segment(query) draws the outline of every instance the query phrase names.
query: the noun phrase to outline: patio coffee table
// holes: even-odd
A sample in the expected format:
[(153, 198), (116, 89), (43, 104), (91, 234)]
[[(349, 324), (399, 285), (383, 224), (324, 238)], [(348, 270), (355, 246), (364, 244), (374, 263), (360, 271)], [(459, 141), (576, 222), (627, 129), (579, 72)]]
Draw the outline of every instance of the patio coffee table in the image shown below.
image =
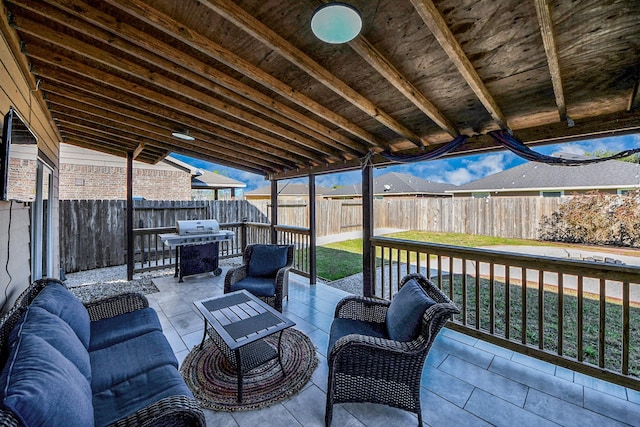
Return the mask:
[[(205, 324), (203, 338), (199, 348), (202, 348), (208, 334), (218, 348), (236, 369), (238, 378), (237, 393), (238, 402), (242, 402), (242, 383), (243, 373), (251, 370), (271, 360), (277, 358), (283, 374), (285, 374), (282, 362), (280, 348), (282, 332), (286, 329), (296, 324), (285, 316), (245, 290), (241, 290), (219, 296), (193, 302), (203, 316)], [(277, 350), (265, 342), (264, 338), (279, 332)]]

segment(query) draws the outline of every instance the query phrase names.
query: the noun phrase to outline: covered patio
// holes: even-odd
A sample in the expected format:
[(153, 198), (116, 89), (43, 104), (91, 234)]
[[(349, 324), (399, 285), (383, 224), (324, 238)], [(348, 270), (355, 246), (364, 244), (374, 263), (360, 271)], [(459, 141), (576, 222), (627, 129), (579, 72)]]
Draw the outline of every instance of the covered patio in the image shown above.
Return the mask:
[[(423, 373), (421, 394), (423, 418), (426, 425), (435, 426), (533, 426), (578, 426), (593, 425), (610, 426), (637, 425), (640, 418), (640, 392), (526, 356), (449, 329), (443, 329), (427, 359)], [(326, 350), (330, 325), (336, 303), (347, 293), (322, 283), (311, 287), (305, 277), (291, 274), (289, 300), (284, 303), (284, 314), (296, 322), (296, 328), (308, 335), (316, 346), (319, 364), (310, 381), (302, 391), (281, 403), (259, 410), (243, 412), (217, 412), (205, 410), (207, 425), (244, 426), (268, 425), (307, 426), (323, 425), (327, 371)], [(192, 301), (223, 294), (223, 276), (205, 275), (186, 277), (183, 284), (170, 276), (152, 279), (160, 292), (148, 295), (151, 305), (159, 312), (165, 333), (180, 363), (202, 338), (203, 322)], [(334, 425), (362, 425), (366, 426), (413, 425), (417, 422), (414, 414), (380, 405), (364, 404), (340, 404), (335, 407)]]
[[(310, 21), (320, 1), (142, 0), (3, 0), (2, 5), (2, 90), (0, 102), (4, 112), (14, 107), (37, 135), (40, 158), (48, 164), (45, 228), (32, 234), (27, 225), (32, 215), (28, 204), (1, 203), (2, 219), (20, 221), (19, 236), (1, 236), (8, 249), (0, 260), (13, 268), (15, 288), (4, 299), (14, 298), (30, 279), (57, 275), (58, 165), (60, 141), (127, 157), (130, 171), (134, 159), (154, 164), (174, 152), (262, 175), (271, 182), (272, 213), (267, 242), (284, 242), (288, 235), (303, 235), (308, 279), (296, 279), (286, 311), (315, 342), (322, 357), (329, 319), (339, 293), (315, 282), (315, 210), (310, 209), (310, 230), (291, 230), (277, 223), (277, 180), (307, 177), (313, 201), (316, 175), (360, 169), (363, 194), (363, 294), (391, 298), (403, 268), (414, 258), (417, 269), (437, 267), (439, 284), (447, 262), (461, 259), (463, 313), (456, 324), (439, 338), (424, 376), (425, 419), (430, 424), (538, 424), (542, 420), (564, 424), (585, 420), (605, 424), (637, 424), (639, 397), (637, 368), (631, 356), (639, 345), (631, 295), (639, 288), (637, 268), (530, 258), (374, 237), (372, 211), (372, 170), (407, 157), (457, 156), (500, 150), (506, 134), (528, 147), (640, 132), (640, 101), (640, 5), (638, 0), (553, 2), (545, 0), (509, 1), (353, 0), (364, 22), (360, 35), (344, 44), (323, 43), (311, 32)], [(165, 320), (166, 332), (182, 358), (199, 332), (192, 301), (211, 292), (221, 292), (220, 283), (193, 284), (191, 288), (159, 283), (162, 292), (150, 297)], [(544, 326), (563, 327), (563, 286), (555, 293), (558, 318), (549, 322), (544, 315), (546, 274), (577, 276), (578, 312), (577, 357), (563, 355), (563, 333), (556, 335), (553, 364), (533, 360), (521, 353), (549, 360)], [(488, 272), (488, 323), (472, 313), (482, 311), (480, 263), (505, 265), (507, 287), (511, 269), (520, 270), (521, 309), (518, 334), (512, 333), (508, 298), (505, 331), (496, 332), (493, 266)], [(295, 410), (321, 398), (326, 375), (319, 369), (311, 385), (287, 404), (261, 411), (233, 415), (240, 425), (243, 417), (311, 416), (299, 424), (321, 424), (319, 413)], [(620, 288), (618, 350), (615, 371), (610, 370), (604, 348), (608, 330), (608, 279)], [(335, 416), (370, 425), (389, 423), (375, 409), (350, 406)], [(595, 349), (583, 342), (585, 300), (599, 304)], [(133, 254), (132, 179), (128, 179), (128, 253)], [(598, 295), (583, 299), (582, 276), (598, 279)], [(528, 289), (536, 289), (537, 312), (533, 321), (526, 316)], [(28, 266), (29, 255), (37, 261), (37, 242), (47, 262), (43, 272)], [(614, 381), (617, 386), (565, 369), (569, 366)], [(376, 276), (377, 256), (387, 268)], [(469, 281), (467, 268), (479, 270)], [(469, 301), (467, 291), (475, 291), (476, 299)], [(538, 278), (529, 283), (528, 270)], [(448, 289), (454, 294), (453, 276)], [(588, 352), (594, 361), (584, 363)]]

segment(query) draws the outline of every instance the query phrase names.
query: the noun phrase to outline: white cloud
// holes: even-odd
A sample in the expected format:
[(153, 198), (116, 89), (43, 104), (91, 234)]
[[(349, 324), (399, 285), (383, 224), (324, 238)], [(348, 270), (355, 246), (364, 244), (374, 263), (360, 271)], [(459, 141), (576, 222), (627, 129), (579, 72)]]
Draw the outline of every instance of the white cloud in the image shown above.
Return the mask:
[(468, 161), (467, 166), (471, 173), (482, 177), (500, 172), (505, 169), (505, 154), (491, 154), (489, 155), (485, 155), (481, 157), (477, 160)]
[(456, 185), (461, 185), (469, 182), (475, 179), (474, 175), (466, 168), (459, 168), (454, 170), (445, 172), (445, 179), (448, 183)]

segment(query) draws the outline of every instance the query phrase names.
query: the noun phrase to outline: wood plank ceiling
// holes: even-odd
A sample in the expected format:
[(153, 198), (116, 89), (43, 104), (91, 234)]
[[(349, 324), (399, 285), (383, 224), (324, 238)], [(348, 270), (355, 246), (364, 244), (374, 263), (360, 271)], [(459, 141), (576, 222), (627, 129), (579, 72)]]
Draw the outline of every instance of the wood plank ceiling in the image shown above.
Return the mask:
[[(289, 177), (355, 168), (369, 152), (376, 154), (383, 150), (405, 153), (427, 152), (463, 133), (471, 138), (455, 155), (496, 148), (487, 131), (510, 128), (518, 138), (531, 145), (602, 135), (640, 131), (638, 83), (640, 74), (640, 0), (500, 0), (350, 0), (361, 11), (364, 23), (361, 35), (344, 46), (322, 43), (310, 31), (311, 14), (322, 3), (314, 0), (6, 0), (2, 3), (10, 25), (17, 33), (35, 79), (65, 142), (122, 156), (132, 151), (138, 160), (153, 163), (175, 152), (275, 178)], [(188, 130), (195, 140), (183, 141), (170, 136), (173, 130)], [(373, 155), (374, 163), (385, 163), (381, 156)]]

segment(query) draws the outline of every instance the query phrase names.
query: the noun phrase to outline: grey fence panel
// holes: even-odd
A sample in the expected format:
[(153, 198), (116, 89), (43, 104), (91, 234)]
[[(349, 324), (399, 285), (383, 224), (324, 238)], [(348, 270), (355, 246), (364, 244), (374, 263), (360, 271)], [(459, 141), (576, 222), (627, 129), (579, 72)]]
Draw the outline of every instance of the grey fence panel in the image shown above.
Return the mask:
[[(538, 225), (543, 215), (549, 215), (559, 207), (561, 198), (523, 197), (506, 197), (481, 199), (465, 198), (387, 198), (374, 200), (374, 223), (376, 228), (392, 228), (441, 232), (450, 232), (533, 239), (538, 238)], [(60, 244), (61, 262), (65, 272), (72, 272), (124, 264), (126, 260), (126, 202), (122, 200), (62, 200), (60, 204)], [(270, 201), (134, 201), (134, 228), (174, 227), (178, 220), (213, 218), (222, 223), (246, 221), (254, 223), (270, 223)], [(317, 236), (327, 236), (361, 229), (362, 217), (362, 205), (360, 199), (348, 200), (319, 200), (316, 204), (316, 226)], [(309, 207), (307, 201), (282, 201), (278, 208), (278, 224), (308, 228)]]

